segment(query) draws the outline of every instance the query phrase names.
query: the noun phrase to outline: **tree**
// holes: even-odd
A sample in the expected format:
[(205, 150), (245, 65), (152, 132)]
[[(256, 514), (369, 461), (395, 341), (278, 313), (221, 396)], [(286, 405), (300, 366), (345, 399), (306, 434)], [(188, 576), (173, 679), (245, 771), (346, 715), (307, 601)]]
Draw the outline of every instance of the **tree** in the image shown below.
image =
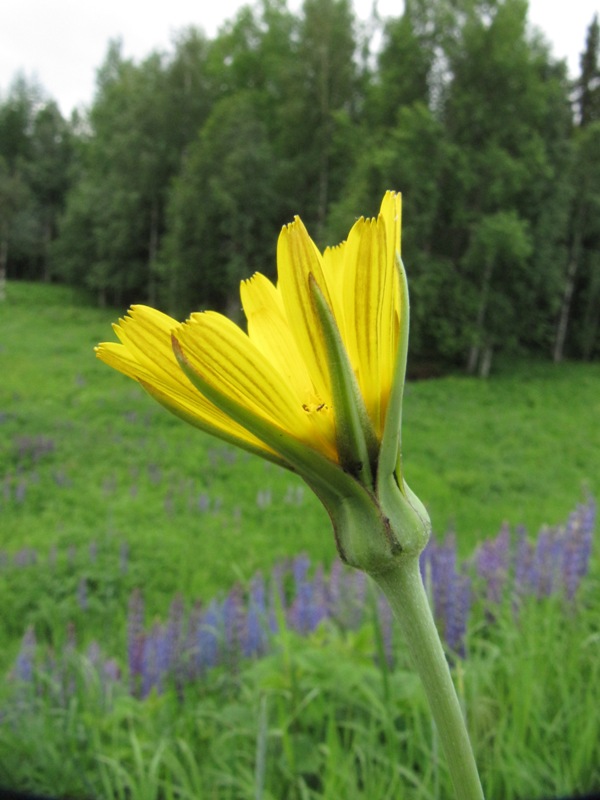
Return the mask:
[(453, 41), (448, 50), (449, 76), (442, 100), (442, 116), (452, 154), (441, 182), (441, 200), (435, 235), (443, 254), (454, 263), (462, 297), (472, 297), (470, 326), (466, 326), (464, 343), (470, 368), (486, 371), (487, 366), (473, 363), (476, 353), (486, 359), (486, 347), (475, 350), (468, 331), (480, 328), (481, 309), (486, 305), (487, 272), (491, 269), (489, 257), (480, 262), (471, 255), (481, 250), (480, 233), (489, 230), (487, 220), (517, 220), (533, 246), (517, 248), (521, 255), (529, 251), (527, 267), (517, 285), (507, 280), (502, 289), (506, 303), (514, 303), (521, 292), (523, 303), (522, 313), (503, 332), (495, 331), (500, 347), (509, 342), (527, 342), (529, 347), (548, 347), (549, 321), (556, 312), (560, 289), (560, 263), (555, 259), (565, 230), (551, 228), (548, 220), (560, 218), (565, 205), (564, 182), (559, 177), (564, 170), (570, 129), (564, 68), (553, 63), (543, 45), (527, 37), (526, 16), (527, 4), (521, 0), (499, 0), (487, 4), (465, 3), (459, 43)]
[(2, 269), (10, 272), (12, 278), (49, 279), (49, 248), (56, 231), (56, 219), (63, 205), (70, 178), (70, 167), (72, 156), (71, 133), (56, 104), (46, 98), (38, 85), (28, 83), (23, 77), (16, 77), (5, 101), (0, 104), (0, 152), (3, 158), (0, 173), (3, 213), (0, 249)]
[(597, 308), (600, 303), (600, 266), (597, 256), (600, 245), (600, 227), (598, 223), (600, 208), (600, 92), (600, 30), (597, 14), (588, 28), (585, 49), (580, 58), (581, 73), (576, 83), (578, 95), (577, 110), (578, 124), (572, 140), (568, 195), (569, 201), (569, 218), (562, 297), (555, 338), (553, 356), (555, 362), (561, 361), (569, 344), (572, 354), (590, 358), (595, 353), (600, 313)]
[(28, 182), (35, 198), (41, 236), (41, 278), (47, 282), (51, 278), (50, 255), (51, 244), (57, 234), (58, 218), (64, 207), (66, 196), (72, 180), (71, 167), (74, 157), (73, 135), (68, 124), (63, 118), (55, 102), (50, 101), (38, 110), (34, 117), (31, 132), (31, 155), (26, 171)]
[[(202, 48), (200, 39), (191, 37), (181, 46), (190, 57), (182, 86), (178, 82), (184, 58), (183, 50), (179, 50), (180, 60), (167, 69), (160, 54), (152, 54), (139, 65), (122, 58), (119, 42), (112, 42), (98, 76), (98, 89), (89, 119), (91, 134), (83, 146), (80, 176), (61, 226), (61, 241), (55, 249), (57, 268), (63, 276), (74, 278), (77, 268), (82, 272), (76, 282), (93, 286), (101, 302), (127, 302), (130, 298), (143, 296), (154, 305), (158, 298), (158, 280), (157, 257), (165, 225), (165, 205), (168, 186), (178, 168), (185, 145), (185, 137), (177, 123), (179, 115), (190, 125), (185, 98), (194, 89), (197, 72), (191, 58)], [(77, 240), (84, 234), (83, 220), (87, 221), (91, 243)], [(80, 262), (77, 254), (85, 254), (86, 262)]]
[(600, 121), (600, 26), (597, 13), (588, 27), (585, 49), (580, 58), (580, 76), (576, 83), (577, 101), (577, 108), (580, 126), (585, 127), (590, 123)]
[(367, 91), (365, 115), (371, 127), (387, 128), (395, 125), (402, 109), (416, 103), (430, 106), (432, 85), (432, 72), (435, 61), (435, 37), (426, 21), (431, 9), (431, 3), (423, 4), (422, 0), (407, 0), (404, 5), (404, 13), (399, 17), (388, 20), (383, 29), (383, 42), (377, 58), (377, 66)]
[(196, 140), (189, 147), (180, 174), (173, 184), (169, 199), (168, 214), (169, 227), (161, 255), (166, 292), (165, 303), (172, 313), (181, 316), (196, 307), (205, 305), (222, 309), (234, 316), (239, 312), (238, 282), (258, 270), (268, 273), (275, 260), (273, 249), (276, 227), (273, 221), (277, 206), (274, 190), (275, 161), (264, 125), (258, 117), (252, 92), (239, 92), (218, 102)]
[(9, 274), (9, 258), (15, 253), (18, 261), (19, 256), (27, 256), (33, 247), (32, 241), (35, 241), (34, 205), (30, 190), (19, 172), (10, 170), (5, 160), (0, 155), (0, 300), (4, 300), (6, 280)]
[(568, 245), (568, 258), (566, 264), (562, 302), (557, 326), (553, 356), (556, 363), (562, 360), (566, 349), (573, 355), (591, 359), (599, 349), (598, 335), (600, 322), (600, 260), (597, 255), (600, 250), (600, 147), (600, 120), (577, 129), (573, 144), (573, 156), (570, 174), (571, 182), (571, 210)]

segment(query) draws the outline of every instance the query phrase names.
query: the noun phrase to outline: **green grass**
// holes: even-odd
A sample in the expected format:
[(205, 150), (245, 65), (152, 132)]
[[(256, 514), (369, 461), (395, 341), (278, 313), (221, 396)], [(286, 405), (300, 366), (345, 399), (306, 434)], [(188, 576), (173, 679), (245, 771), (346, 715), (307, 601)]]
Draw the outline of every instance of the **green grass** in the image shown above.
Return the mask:
[[(314, 562), (330, 563), (336, 553), (326, 513), (297, 477), (211, 439), (170, 416), (133, 383), (94, 359), (93, 345), (112, 336), (110, 324), (120, 313), (90, 308), (63, 287), (9, 283), (7, 300), (0, 308), (0, 551), (10, 560), (25, 547), (36, 549), (37, 567), (0, 569), (0, 673), (11, 668), (25, 626), (34, 622), (39, 638), (61, 651), (69, 622), (76, 624), (80, 645), (97, 638), (109, 653), (124, 653), (126, 602), (133, 587), (143, 586), (148, 617), (165, 616), (174, 593), (205, 600), (287, 556), (306, 551)], [(218, 672), (180, 704), (171, 692), (142, 703), (118, 692), (110, 704), (99, 691), (76, 691), (66, 708), (39, 703), (35, 713), (19, 714), (11, 726), (0, 725), (0, 781), (70, 797), (245, 799), (276, 800), (398, 798), (426, 800), (450, 797), (444, 766), (436, 766), (436, 742), (421, 691), (400, 651), (398, 669), (389, 675), (373, 665), (373, 631), (368, 629), (346, 636), (322, 630), (306, 642), (284, 636), (278, 652), (230, 677)], [(407, 385), (404, 418), (404, 456), (408, 482), (429, 508), (437, 533), (454, 527), (464, 556), (507, 521), (525, 524), (531, 531), (563, 520), (586, 490), (600, 496), (600, 364), (508, 364), (486, 381), (456, 375)], [(490, 631), (483, 612), (470, 635), (470, 654), (455, 674), (468, 711), (489, 800), (549, 797), (598, 787), (598, 691), (598, 558), (583, 599), (571, 616), (554, 600), (526, 608), (517, 625), (510, 607)], [(77, 585), (84, 574), (88, 582), (90, 610), (83, 615), (77, 604)], [(130, 548), (126, 571), (119, 563), (123, 542)], [(94, 563), (88, 553), (94, 542), (100, 555)]]
[[(307, 639), (283, 632), (275, 653), (243, 667), (233, 676), (217, 669), (178, 698), (173, 691), (141, 701), (132, 699), (117, 685), (112, 693), (103, 693), (84, 662), (78, 662), (80, 681), (67, 702), (41, 703), (39, 696), (23, 695), (0, 727), (0, 783), (71, 798), (118, 798), (124, 800), (339, 800), (446, 800), (453, 795), (422, 689), (400, 644), (396, 650), (397, 663), (392, 672), (373, 663), (375, 626), (368, 624), (355, 633), (342, 635), (331, 627), (321, 627)], [(598, 693), (600, 677), (600, 642), (597, 631), (600, 591), (597, 571), (570, 612), (556, 597), (525, 605), (517, 619), (510, 601), (497, 609), (494, 624), (484, 624), (485, 614), (482, 608), (468, 638), (469, 656), (454, 669), (457, 688), (466, 711), (487, 800), (533, 800), (575, 796), (600, 788)]]

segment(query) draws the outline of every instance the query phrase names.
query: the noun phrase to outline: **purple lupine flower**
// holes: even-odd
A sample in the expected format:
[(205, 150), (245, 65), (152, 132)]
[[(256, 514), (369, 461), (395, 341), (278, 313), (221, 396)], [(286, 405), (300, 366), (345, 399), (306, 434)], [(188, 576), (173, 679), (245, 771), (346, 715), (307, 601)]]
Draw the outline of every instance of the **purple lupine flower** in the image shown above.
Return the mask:
[(121, 679), (121, 670), (117, 662), (114, 658), (110, 658), (103, 663), (102, 668), (102, 675), (104, 679), (104, 686), (108, 683), (118, 683)]
[(172, 644), (168, 627), (156, 622), (153, 627), (152, 632), (153, 644), (155, 683), (158, 692), (162, 693), (165, 681), (169, 676), (173, 668), (176, 655), (172, 648)]
[(510, 569), (510, 528), (505, 523), (495, 538), (483, 542), (478, 549), (475, 556), (475, 563), (478, 576), (485, 581), (487, 600), (496, 606), (501, 603), (504, 589), (506, 585)]
[(555, 530), (545, 527), (539, 533), (534, 553), (534, 573), (535, 587), (538, 598), (550, 596), (555, 588), (557, 567), (557, 557), (560, 553), (561, 549), (561, 544), (556, 534)]
[(148, 478), (151, 484), (157, 485), (161, 483), (163, 476), (162, 470), (159, 464), (151, 463), (147, 465)]
[(130, 690), (133, 695), (137, 697), (139, 690), (139, 685), (141, 678), (144, 653), (144, 602), (142, 594), (139, 589), (135, 589), (130, 597), (128, 611), (127, 643), (128, 649), (128, 662), (130, 681)]
[(381, 591), (377, 593), (376, 613), (377, 617), (376, 622), (379, 626), (384, 657), (388, 667), (392, 668), (394, 663), (393, 640), (393, 616), (391, 608), (387, 599)]
[(308, 626), (309, 622), (311, 597), (310, 586), (308, 579), (308, 573), (310, 565), (310, 559), (304, 554), (294, 558), (291, 565), (291, 569), (294, 585), (291, 604), (287, 610), (287, 622), (292, 628), (301, 633), (307, 633), (310, 629)]
[(471, 581), (468, 575), (458, 574), (455, 578), (452, 589), (452, 600), (446, 621), (445, 634), (445, 641), (452, 652), (463, 658), (466, 656), (465, 639), (471, 603)]
[(250, 586), (244, 638), (242, 647), (243, 655), (247, 657), (261, 655), (266, 651), (268, 640), (268, 612), (266, 604), (266, 589), (264, 580), (260, 572), (253, 577)]
[(196, 601), (193, 605), (187, 620), (184, 643), (183, 642), (184, 662), (183, 667), (186, 681), (190, 682), (196, 679), (201, 674), (201, 670), (199, 666), (199, 657), (198, 640), (200, 628), (203, 617), (203, 611), (201, 601)]
[(470, 611), (471, 583), (464, 571), (459, 571), (457, 563), (456, 538), (454, 533), (449, 533), (442, 544), (431, 539), (424, 552), (425, 557), (420, 561), (425, 584), (430, 587), (432, 597), (434, 616), (449, 649), (457, 655), (464, 656), (465, 652), (464, 640)]
[(242, 591), (240, 585), (235, 585), (224, 599), (222, 606), (223, 636), (223, 643), (227, 660), (231, 669), (235, 669), (237, 666), (244, 637), (245, 621), (246, 614), (243, 601)]
[(332, 617), (336, 617), (340, 602), (341, 596), (341, 585), (343, 570), (343, 565), (340, 559), (335, 559), (331, 567), (329, 574), (329, 578), (326, 584), (326, 595), (328, 607), (328, 615)]
[(105, 691), (113, 684), (118, 683), (121, 679), (121, 671), (119, 666), (114, 658), (105, 659), (99, 645), (96, 641), (92, 641), (87, 648), (87, 658), (95, 671), (99, 678), (102, 689)]
[(87, 658), (92, 666), (97, 669), (101, 662), (101, 650), (99, 645), (95, 639), (88, 645), (87, 652)]
[(162, 633), (159, 623), (155, 622), (150, 631), (145, 633), (143, 640), (139, 676), (139, 697), (143, 699), (147, 698), (154, 688), (161, 692), (162, 667), (161, 660), (164, 655), (161, 639)]
[(308, 573), (310, 562), (307, 556), (300, 556), (292, 563), (292, 572), (295, 584), (295, 595), (292, 603), (288, 611), (288, 623), (298, 632), (305, 634), (313, 631), (327, 614), (327, 602), (325, 591), (322, 568), (316, 572), (315, 577), (312, 581), (308, 579)]
[(201, 512), (206, 512), (210, 510), (210, 498), (208, 494), (202, 491), (198, 496), (196, 502), (197, 510)]
[(24, 502), (25, 500), (27, 488), (27, 483), (25, 479), (21, 479), (15, 486), (14, 494), (14, 498), (16, 502), (20, 504)]
[(328, 592), (328, 606), (330, 610), (330, 616), (338, 622), (343, 628), (352, 629), (358, 628), (364, 619), (365, 601), (367, 586), (367, 578), (364, 572), (345, 567), (337, 560), (333, 563), (330, 573)]
[(61, 468), (54, 471), (53, 477), (55, 484), (59, 487), (64, 487), (68, 488), (72, 486), (72, 481), (65, 470), (66, 469)]
[(15, 566), (22, 567), (33, 565), (37, 562), (37, 552), (31, 548), (23, 548), (16, 552), (13, 558), (13, 562)]
[(80, 579), (77, 590), (77, 601), (79, 606), (82, 611), (87, 611), (89, 606), (88, 599), (88, 589), (87, 580), (85, 576)]
[(220, 653), (219, 642), (219, 630), (221, 626), (222, 613), (216, 600), (212, 600), (202, 618), (197, 632), (196, 663), (200, 674), (203, 674), (206, 669), (217, 665)]
[(312, 582), (313, 588), (312, 623), (314, 629), (318, 626), (321, 620), (329, 618), (329, 613), (326, 582), (323, 565), (320, 564), (316, 567)]
[(21, 682), (32, 683), (34, 672), (34, 663), (36, 648), (36, 640), (34, 628), (30, 625), (27, 629), (23, 637), (12, 674), (15, 679)]
[(169, 627), (161, 625), (158, 621), (155, 621), (150, 632), (146, 632), (144, 638), (140, 682), (140, 697), (145, 698), (154, 690), (160, 695), (164, 689), (165, 681), (169, 678), (174, 664), (175, 654), (172, 649), (172, 644), (169, 633)]
[(586, 505), (579, 506), (570, 516), (565, 531), (565, 543), (562, 564), (562, 579), (566, 596), (569, 601), (573, 600), (582, 579), (588, 572), (592, 546), (592, 536), (595, 520), (595, 506), (592, 500)]
[(184, 677), (184, 654), (183, 650), (184, 646), (184, 629), (183, 625), (184, 611), (183, 595), (178, 594), (173, 601), (170, 608), (169, 619), (165, 633), (166, 640), (165, 645), (168, 651), (169, 659), (168, 668), (172, 673), (177, 685), (180, 686)]
[(434, 612), (437, 619), (443, 623), (444, 631), (452, 601), (452, 593), (453, 585), (456, 575), (456, 539), (454, 533), (447, 535), (443, 543), (433, 542), (428, 554), (429, 570), (433, 600)]
[(534, 549), (531, 543), (527, 539), (527, 533), (524, 526), (518, 526), (516, 530), (514, 564), (514, 591), (517, 598), (527, 594), (533, 591), (536, 583), (534, 556)]
[(286, 575), (289, 571), (289, 560), (278, 562), (272, 568), (270, 580), (270, 602), (269, 627), (272, 633), (276, 633), (279, 629), (279, 619), (281, 615), (285, 615), (287, 607), (286, 595), (284, 586)]

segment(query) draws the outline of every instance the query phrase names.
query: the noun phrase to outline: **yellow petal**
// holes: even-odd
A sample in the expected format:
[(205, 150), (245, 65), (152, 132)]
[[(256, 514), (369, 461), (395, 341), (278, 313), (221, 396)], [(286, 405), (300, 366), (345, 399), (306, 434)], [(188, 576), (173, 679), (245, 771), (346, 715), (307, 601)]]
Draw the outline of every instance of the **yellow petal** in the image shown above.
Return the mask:
[(326, 248), (323, 254), (323, 271), (325, 278), (331, 301), (331, 308), (343, 341), (347, 339), (346, 330), (346, 321), (344, 307), (344, 265), (346, 241), (334, 247), (330, 247)]
[(187, 398), (179, 396), (170, 388), (162, 389), (157, 383), (151, 384), (139, 379), (140, 383), (149, 394), (173, 414), (192, 425), (231, 444), (242, 448), (284, 467), (290, 467), (277, 453), (221, 411), (198, 393), (198, 397), (202, 398), (203, 402), (202, 407), (198, 402), (190, 403)]
[(382, 201), (380, 209), (380, 216), (384, 219), (387, 233), (387, 261), (392, 262), (396, 257), (401, 255), (401, 229), (402, 213), (401, 194), (396, 192), (387, 191)]
[(333, 460), (337, 458), (334, 441), (320, 439), (318, 431), (293, 389), (267, 358), (241, 329), (223, 315), (213, 312), (196, 313), (173, 333), (190, 368), (208, 384), (272, 426), (280, 429), (317, 450)]
[(172, 351), (171, 342), (171, 333), (180, 325), (178, 321), (152, 308), (140, 304), (130, 307), (129, 314), (113, 326), (116, 334), (135, 362), (152, 374), (160, 374), (163, 380), (171, 383), (182, 391), (195, 393), (195, 390), (181, 371)]
[(96, 349), (97, 356), (111, 367), (136, 380), (153, 396), (173, 413), (201, 429), (251, 451), (273, 459), (273, 452), (236, 423), (231, 420), (198, 392), (182, 371), (173, 353), (171, 343), (171, 331), (179, 327), (180, 323), (156, 310), (143, 306), (135, 306), (114, 328), (122, 343), (101, 343)]
[(251, 341), (262, 353), (293, 390), (300, 405), (316, 392), (285, 315), (283, 303), (278, 289), (263, 275), (256, 273), (251, 279), (242, 282), (240, 291), (242, 304), (248, 325), (248, 335)]
[(327, 364), (326, 348), (320, 332), (320, 326), (313, 303), (309, 286), (309, 276), (313, 276), (330, 306), (332, 305), (322, 267), (322, 258), (300, 219), (296, 217), (295, 221), (282, 229), (278, 242), (277, 255), (279, 287), (285, 308), (288, 323), (297, 343), (309, 373), (322, 402), (331, 405), (331, 390)]

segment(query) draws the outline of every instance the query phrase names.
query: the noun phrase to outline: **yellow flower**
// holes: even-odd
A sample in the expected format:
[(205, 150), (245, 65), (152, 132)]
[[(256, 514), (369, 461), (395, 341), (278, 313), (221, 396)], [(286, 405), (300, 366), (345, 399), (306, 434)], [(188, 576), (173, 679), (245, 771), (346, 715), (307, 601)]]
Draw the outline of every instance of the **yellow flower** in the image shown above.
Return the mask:
[(356, 495), (357, 487), (378, 503), (386, 482), (408, 498), (412, 495), (403, 481), (400, 463), (400, 427), (408, 329), (408, 295), (400, 254), (401, 195), (387, 191), (377, 219), (358, 219), (345, 242), (320, 254), (299, 217), (281, 230), (277, 249), (278, 285), (258, 273), (241, 284), (241, 301), (247, 321), (247, 333), (223, 315), (211, 311), (195, 313), (183, 324), (149, 307), (136, 305), (113, 327), (121, 343), (101, 343), (96, 350), (99, 359), (138, 381), (152, 396), (172, 412), (197, 427), (299, 473), (317, 493), (334, 518), (338, 513), (340, 500)]

